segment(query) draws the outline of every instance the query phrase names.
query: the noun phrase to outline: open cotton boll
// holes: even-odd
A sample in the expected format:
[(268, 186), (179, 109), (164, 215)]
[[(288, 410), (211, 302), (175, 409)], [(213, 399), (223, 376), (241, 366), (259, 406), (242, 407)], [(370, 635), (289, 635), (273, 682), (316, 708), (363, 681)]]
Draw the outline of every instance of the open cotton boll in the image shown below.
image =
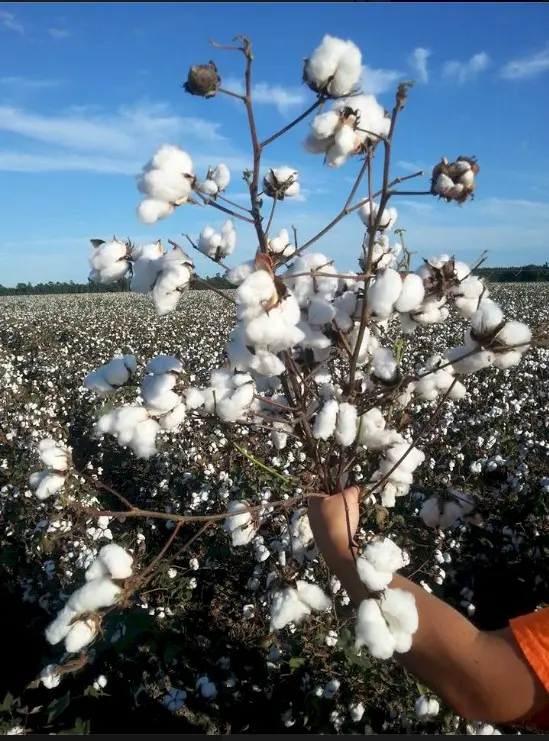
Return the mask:
[(389, 571), (381, 571), (375, 568), (373, 564), (362, 556), (356, 559), (356, 566), (360, 579), (367, 589), (373, 592), (379, 592), (383, 590), (389, 585), (393, 578), (393, 573)]
[(462, 517), (466, 514), (461, 506), (456, 501), (442, 501), (437, 497), (431, 497), (424, 502), (420, 511), (420, 516), (426, 526), (432, 528), (446, 529), (451, 527)]
[(162, 429), (169, 431), (177, 431), (186, 418), (186, 407), (184, 403), (180, 403), (169, 412), (160, 417), (159, 424)]
[(373, 599), (362, 600), (359, 606), (355, 628), (355, 646), (357, 650), (365, 646), (373, 657), (384, 660), (389, 658), (393, 655), (395, 648), (395, 640), (388, 627), (377, 601)]
[(132, 574), (133, 557), (124, 549), (120, 546), (114, 543), (109, 543), (101, 548), (97, 557), (104, 563), (113, 579), (124, 579), (129, 578)]
[(124, 385), (128, 380), (131, 374), (137, 371), (137, 363), (136, 358), (132, 355), (116, 356), (108, 363), (100, 367), (98, 371), (112, 387), (118, 387)]
[(95, 612), (100, 609), (112, 606), (116, 603), (121, 593), (121, 588), (115, 584), (108, 578), (102, 578), (89, 581), (72, 594), (67, 603), (67, 607), (80, 615), (82, 614)]
[(362, 72), (362, 58), (360, 50), (352, 41), (346, 41), (326, 34), (321, 43), (306, 61), (303, 76), (304, 81), (314, 92), (325, 92), (335, 97), (346, 95), (352, 91), (359, 82)]
[(215, 182), (219, 191), (222, 192), (226, 190), (230, 182), (231, 177), (229, 168), (223, 163), (219, 163), (213, 170), (209, 175), (209, 178)]
[(192, 268), (185, 264), (178, 264), (174, 262), (165, 265), (162, 269), (156, 282), (152, 290), (152, 297), (157, 315), (162, 316), (175, 311), (184, 292), (188, 288), (192, 275)]
[(148, 361), (146, 368), (147, 373), (157, 375), (169, 373), (181, 373), (183, 370), (183, 366), (180, 360), (173, 356), (161, 354)]
[(52, 645), (56, 645), (66, 637), (71, 628), (72, 621), (77, 617), (78, 613), (65, 605), (58, 613), (55, 619), (48, 626), (45, 631), (46, 640)]
[(444, 352), (444, 356), (447, 361), (451, 363), (453, 369), (456, 374), (468, 374), (476, 372), (489, 367), (493, 364), (495, 358), (495, 354), (489, 351), (482, 351), (472, 352), (471, 347), (465, 346), (458, 346), (460, 347), (450, 348)]
[(97, 242), (92, 242), (92, 251), (89, 258), (90, 265), (92, 269), (90, 278), (96, 282), (107, 284), (122, 279), (125, 275), (129, 267), (129, 263), (127, 259), (128, 251), (128, 246), (119, 240), (113, 238), (113, 240), (97, 244)]
[(258, 270), (248, 276), (239, 286), (236, 292), (237, 313), (239, 318), (251, 318), (261, 315), (264, 311), (263, 304), (267, 304), (276, 294), (276, 289), (272, 278), (266, 271)]
[(89, 566), (85, 572), (84, 577), (86, 581), (90, 581), (104, 577), (108, 577), (110, 575), (109, 570), (106, 565), (101, 558), (96, 558)]
[(477, 310), (470, 318), (472, 332), (481, 337), (492, 334), (503, 321), (504, 317), (503, 312), (499, 306), (490, 299), (483, 299), (480, 304)]
[(368, 561), (379, 571), (395, 573), (406, 565), (406, 559), (402, 550), (394, 541), (389, 538), (378, 538), (367, 545), (362, 555)]
[(193, 164), (190, 155), (176, 145), (163, 145), (157, 151), (151, 160), (146, 166), (146, 170), (155, 169), (163, 169), (188, 174), (193, 174)]
[[(247, 545), (255, 536), (257, 529), (253, 521), (252, 514), (248, 511), (242, 511), (242, 514), (234, 515), (225, 519), (223, 523), (223, 529), (227, 532), (231, 534), (233, 546)], [(246, 501), (231, 501), (227, 508), (227, 513), (239, 512), (249, 506)]]
[(331, 399), (326, 401), (316, 416), (313, 428), (313, 437), (316, 439), (328, 440), (333, 434), (335, 430), (339, 406), (339, 402), (335, 399)]
[(70, 454), (68, 450), (61, 445), (50, 438), (47, 438), (40, 441), (38, 447), (40, 458), (43, 464), (47, 467), (59, 472), (66, 471), (70, 464)]
[(335, 315), (335, 310), (333, 304), (320, 297), (315, 297), (310, 300), (307, 312), (307, 318), (309, 323), (313, 326), (322, 326), (331, 322)]
[(255, 262), (251, 260), (238, 265), (234, 268), (227, 272), (226, 276), (228, 281), (234, 285), (238, 286), (249, 276), (255, 271)]
[(339, 59), (335, 73), (329, 85), (329, 93), (335, 97), (347, 95), (354, 89), (359, 82), (362, 74), (362, 57), (360, 49), (351, 41), (346, 41), (344, 49)]
[(398, 371), (398, 365), (395, 357), (393, 353), (389, 348), (379, 347), (373, 352), (372, 369), (376, 377), (382, 381), (389, 383), (393, 382), (396, 379)]
[(146, 408), (156, 414), (162, 414), (170, 411), (181, 402), (181, 398), (172, 390), (176, 383), (176, 377), (172, 374), (162, 374), (160, 375), (149, 375), (144, 377), (141, 384), (141, 392)]
[(137, 214), (140, 221), (146, 225), (151, 225), (162, 219), (166, 218), (172, 214), (175, 209), (175, 205), (171, 203), (150, 198), (146, 198), (139, 203), (137, 209)]
[(49, 471), (42, 471), (31, 474), (29, 481), (30, 486), (35, 489), (35, 495), (40, 500), (44, 500), (59, 492), (65, 483), (65, 477)]
[(93, 641), (96, 635), (96, 629), (94, 623), (90, 620), (81, 620), (74, 623), (71, 627), (65, 639), (65, 650), (69, 653), (78, 653)]
[(139, 293), (146, 294), (152, 289), (162, 268), (162, 263), (160, 259), (164, 253), (163, 246), (159, 242), (152, 244), (143, 246), (141, 251), (137, 253), (133, 266), (133, 273), (130, 285), (131, 291)]
[(341, 120), (338, 112), (334, 110), (331, 110), (326, 112), (316, 115), (312, 121), (310, 127), (310, 134), (317, 140), (326, 140), (335, 135), (336, 128)]
[(299, 174), (297, 170), (288, 166), (284, 166), (277, 168), (273, 168), (264, 176), (263, 183), (263, 188), (265, 195), (282, 200), (286, 197), (293, 197), (298, 195), (300, 191), (300, 185), (297, 179)]
[(213, 180), (207, 179), (200, 183), (198, 187), (198, 191), (203, 194), (209, 196), (215, 196), (219, 191), (217, 184)]
[[(372, 202), (372, 203), (368, 200), (357, 211), (359, 217), (366, 227), (370, 227), (370, 213), (372, 213), (372, 225), (375, 221), (379, 211), (379, 204)], [(393, 228), (397, 218), (397, 210), (393, 207), (386, 207), (381, 215), (378, 230), (388, 230)]]
[(358, 429), (358, 417), (356, 407), (352, 404), (343, 401), (338, 408), (337, 419), (335, 433), (336, 441), (343, 447), (348, 447), (355, 441)]
[(282, 590), (277, 590), (272, 596), (270, 611), (270, 631), (280, 630), (291, 623), (298, 624), (307, 616), (311, 614), (311, 608), (300, 600), (297, 591), (288, 587)]
[(296, 587), (299, 599), (311, 609), (320, 612), (324, 612), (330, 609), (331, 605), (331, 600), (322, 590), (318, 585), (302, 580), (296, 580)]
[(418, 717), (434, 717), (439, 714), (440, 706), (438, 702), (435, 698), (430, 698), (425, 695), (420, 695), (415, 702), (415, 712)]
[(204, 404), (205, 398), (203, 390), (199, 389), (195, 387), (188, 387), (185, 391), (185, 404), (187, 409), (192, 410), (200, 408)]
[(399, 653), (405, 653), (410, 650), (412, 643), (412, 637), (419, 627), (419, 618), (415, 599), (412, 593), (398, 588), (392, 588), (385, 591), (380, 601), (380, 608), (383, 616), (395, 641), (395, 651)]
[(268, 248), (271, 253), (288, 257), (294, 253), (296, 249), (294, 245), (291, 243), (289, 233), (287, 229), (283, 228), (276, 237), (273, 238), (268, 241)]
[(512, 320), (507, 322), (503, 328), (497, 335), (497, 342), (523, 352), (527, 349), (532, 338), (532, 334), (530, 328), (522, 322)]
[(421, 305), (424, 299), (425, 291), (423, 280), (420, 276), (415, 273), (408, 273), (402, 282), (401, 292), (395, 304), (395, 308), (398, 312), (405, 313), (418, 309)]
[(358, 114), (358, 122), (357, 134), (362, 142), (370, 141), (374, 142), (388, 135), (390, 127), (390, 116), (387, 115), (385, 109), (377, 100), (374, 95), (366, 94), (360, 94), (337, 101), (333, 107), (341, 113), (349, 108)]
[(156, 436), (160, 429), (159, 423), (155, 420), (151, 419), (147, 419), (139, 424), (134, 431), (129, 445), (137, 458), (147, 459), (156, 453)]
[(189, 178), (182, 174), (172, 169), (153, 169), (143, 173), (138, 182), (138, 187), (139, 191), (148, 197), (160, 201), (164, 201), (170, 203), (177, 203), (185, 199), (190, 193), (192, 189), (192, 184)]
[(367, 294), (367, 302), (372, 312), (379, 318), (387, 318), (391, 316), (402, 290), (402, 280), (399, 273), (391, 268), (379, 272), (373, 282), (369, 286)]

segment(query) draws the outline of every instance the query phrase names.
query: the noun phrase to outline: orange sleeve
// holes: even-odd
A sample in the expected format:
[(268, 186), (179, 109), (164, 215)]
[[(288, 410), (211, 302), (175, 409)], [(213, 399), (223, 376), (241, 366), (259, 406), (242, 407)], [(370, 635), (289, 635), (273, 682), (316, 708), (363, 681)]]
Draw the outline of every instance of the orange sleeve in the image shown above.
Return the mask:
[(549, 607), (529, 614), (512, 619), (509, 624), (512, 632), (525, 657), (548, 693), (549, 693)]

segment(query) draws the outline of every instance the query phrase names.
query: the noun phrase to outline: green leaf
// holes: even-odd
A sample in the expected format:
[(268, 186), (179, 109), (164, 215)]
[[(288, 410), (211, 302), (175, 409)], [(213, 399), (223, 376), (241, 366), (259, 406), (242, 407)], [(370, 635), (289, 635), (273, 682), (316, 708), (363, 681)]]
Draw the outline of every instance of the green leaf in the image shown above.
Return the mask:
[(66, 710), (70, 703), (70, 692), (68, 692), (58, 699), (54, 700), (53, 702), (48, 705), (48, 718), (47, 722), (49, 724), (57, 717)]
[(289, 666), (292, 671), (296, 671), (295, 670), (300, 668), (306, 663), (306, 659), (303, 657), (292, 657), (289, 661)]
[(14, 697), (8, 692), (5, 696), (1, 706), (0, 707), (0, 711), (9, 711), (12, 706), (14, 702)]

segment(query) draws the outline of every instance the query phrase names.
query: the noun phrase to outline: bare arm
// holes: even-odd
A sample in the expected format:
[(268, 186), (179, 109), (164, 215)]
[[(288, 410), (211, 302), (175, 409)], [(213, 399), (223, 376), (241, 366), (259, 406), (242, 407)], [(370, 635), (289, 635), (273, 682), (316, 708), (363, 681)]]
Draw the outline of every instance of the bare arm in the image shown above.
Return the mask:
[[(394, 654), (397, 660), (441, 698), (459, 715), (469, 720), (480, 720), (493, 723), (511, 723), (539, 711), (549, 700), (545, 689), (525, 659), (509, 628), (493, 632), (480, 631), (460, 613), (410, 580), (396, 574), (390, 586), (402, 588), (414, 594), (419, 616), (419, 628), (414, 637), (411, 650), (405, 654)], [(357, 573), (349, 546), (349, 533), (343, 496), (346, 498), (351, 532), (355, 532), (358, 525), (358, 490), (354, 488), (325, 499), (309, 499), (309, 517), (317, 545), (330, 569), (342, 583), (355, 605), (369, 596)]]

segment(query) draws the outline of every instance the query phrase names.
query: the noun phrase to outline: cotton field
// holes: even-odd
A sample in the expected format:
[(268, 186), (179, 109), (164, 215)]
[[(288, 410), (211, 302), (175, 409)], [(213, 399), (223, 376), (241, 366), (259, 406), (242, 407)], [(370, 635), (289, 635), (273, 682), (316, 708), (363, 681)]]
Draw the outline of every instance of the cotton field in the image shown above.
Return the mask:
[[(348, 596), (318, 558), (302, 508), (272, 510), (257, 533), (247, 512), (224, 521), (199, 518), (224, 513), (233, 499), (269, 503), (300, 496), (294, 478), (309, 466), (300, 440), (290, 434), (285, 448), (276, 450), (267, 435), (258, 442), (258, 430), (246, 424), (226, 425), (218, 417), (186, 419), (177, 433), (163, 428), (156, 439), (157, 455), (141, 459), (109, 436), (97, 437), (95, 421), (122, 401), (133, 402), (141, 393), (136, 378), (148, 360), (162, 354), (178, 358), (188, 385), (206, 384), (211, 367), (223, 367), (225, 342), (234, 324), (234, 305), (207, 290), (186, 292), (177, 311), (159, 317), (148, 297), (132, 294), (0, 298), (0, 502), (2, 517), (2, 603), (9, 617), (5, 635), (20, 658), (4, 674), (0, 726), (2, 733), (142, 731), (221, 733), (245, 732), (490, 734), (505, 730), (461, 721), (395, 663), (357, 652), (352, 634), (353, 613)], [(367, 503), (358, 539), (366, 543), (372, 531), (398, 538), (409, 562), (401, 571), (458, 608), (484, 629), (501, 628), (509, 618), (548, 602), (549, 349), (531, 347), (518, 366), (466, 375), (464, 399), (413, 402), (412, 435), (424, 432), (422, 446), (428, 455), (417, 471), (411, 494), (388, 509), (377, 499)], [(276, 632), (266, 594), (271, 581), (286, 570), (286, 538), (300, 567), (306, 618), (297, 630), (294, 621)], [(548, 320), (549, 286), (490, 285), (491, 296), (510, 315), (535, 328)], [(437, 352), (461, 343), (466, 322), (455, 314), (446, 323), (421, 327), (402, 357), (402, 368), (411, 373)], [(444, 531), (427, 527), (419, 509), (432, 494), (449, 487), (464, 492), (476, 505)], [(114, 579), (136, 579), (135, 597), (121, 605), (103, 594), (101, 606), (109, 608), (100, 627), (89, 616), (98, 605), (72, 593), (94, 579), (93, 569)], [(142, 363), (115, 394), (98, 401), (83, 379), (116, 356), (134, 356)], [(141, 516), (120, 518), (121, 495), (134, 509), (164, 513), (164, 518)], [(70, 594), (67, 606), (79, 617), (78, 628), (53, 621)], [(69, 451), (76, 474), (66, 483), (64, 450)], [(313, 609), (315, 584), (330, 598)], [(58, 641), (45, 641), (44, 629), (60, 629)], [(60, 675), (52, 669), (62, 661), (70, 669)], [(169, 515), (196, 518), (178, 525)], [(78, 652), (92, 639), (86, 660)], [(250, 453), (260, 447), (262, 466)], [(28, 482), (31, 471), (37, 473), (34, 490)], [(55, 498), (39, 486), (56, 487)], [(235, 530), (245, 544), (235, 547)], [(63, 441), (63, 448), (42, 441)]]

